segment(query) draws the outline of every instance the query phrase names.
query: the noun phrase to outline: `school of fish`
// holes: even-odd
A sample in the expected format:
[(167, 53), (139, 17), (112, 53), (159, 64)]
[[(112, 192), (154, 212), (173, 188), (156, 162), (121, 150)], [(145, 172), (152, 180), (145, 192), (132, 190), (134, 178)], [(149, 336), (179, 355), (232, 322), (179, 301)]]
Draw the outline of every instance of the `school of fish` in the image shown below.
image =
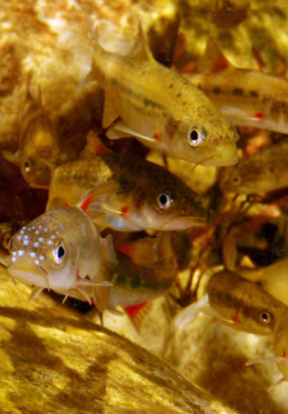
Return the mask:
[[(104, 94), (102, 124), (88, 131), (86, 145), (77, 155), (57, 134), (57, 126), (51, 120), (43, 102), (40, 85), (36, 98), (31, 91), (31, 72), (27, 76), (26, 101), (19, 119), (17, 148), (2, 148), (1, 153), (3, 158), (19, 167), (24, 186), (45, 191), (47, 202), (41, 214), (15, 227), (14, 223), (1, 223), (1, 264), (12, 278), (31, 286), (30, 300), (35, 299), (45, 289), (63, 296), (63, 303), (70, 297), (94, 306), (100, 313), (112, 312), (120, 317), (124, 309), (139, 333), (144, 316), (150, 311), (152, 299), (169, 295), (184, 308), (172, 321), (169, 339), (185, 324), (194, 320), (202, 312), (237, 330), (258, 335), (270, 335), (273, 339), (274, 358), (247, 361), (247, 366), (256, 363), (276, 363), (284, 377), (288, 381), (288, 279), (287, 272), (288, 246), (287, 242), (288, 172), (287, 156), (288, 152), (288, 83), (285, 79), (253, 69), (236, 68), (224, 55), (214, 40), (208, 40), (206, 50), (198, 65), (198, 73), (188, 73), (164, 66), (154, 59), (140, 22), (136, 35), (137, 51), (120, 53), (102, 47), (100, 26), (95, 26), (90, 17), (86, 15), (87, 31), (93, 52), (90, 71), (78, 88), (97, 82)], [(199, 270), (205, 255), (210, 276), (204, 285), (192, 292), (191, 284), (179, 289), (179, 269)], [(204, 175), (217, 168), (215, 183), (200, 195), (193, 188), (194, 169), (199, 165), (207, 168)], [(170, 159), (181, 168), (187, 164), (187, 174), (172, 173), (169, 168)], [(163, 158), (162, 165), (146, 160), (153, 150)], [(220, 271), (212, 271), (215, 264), (223, 266)], [(280, 245), (281, 254), (274, 252)], [(197, 250), (200, 242), (205, 248)]]

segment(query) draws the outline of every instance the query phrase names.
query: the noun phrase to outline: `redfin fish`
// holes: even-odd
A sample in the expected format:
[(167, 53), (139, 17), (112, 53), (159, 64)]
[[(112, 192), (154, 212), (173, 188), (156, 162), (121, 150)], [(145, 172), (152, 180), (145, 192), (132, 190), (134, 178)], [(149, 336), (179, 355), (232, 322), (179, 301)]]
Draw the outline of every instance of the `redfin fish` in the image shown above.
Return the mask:
[(53, 125), (42, 105), (41, 100), (41, 93), (39, 92), (38, 102), (34, 99), (29, 91), (27, 93), (27, 101), (23, 116), (20, 121), (19, 132), (19, 146), (18, 151), (14, 154), (8, 151), (3, 151), (2, 154), (7, 160), (19, 165), (24, 179), (31, 187), (38, 188), (48, 188), (51, 177), (51, 171), (58, 163), (60, 156), (59, 142)]
[[(163, 232), (156, 239), (144, 238), (132, 243), (116, 247), (118, 262), (116, 266), (111, 272), (111, 277), (110, 281), (113, 285), (110, 298), (109, 307), (114, 308), (119, 305), (124, 308), (144, 303), (149, 300), (162, 295), (170, 289), (176, 277), (178, 269), (172, 245), (171, 236), (169, 233)], [(135, 261), (139, 262), (142, 259), (141, 265), (135, 263)], [(134, 258), (137, 253), (137, 259)]]
[(287, 309), (285, 305), (263, 290), (255, 283), (247, 281), (238, 274), (227, 270), (223, 270), (212, 275), (207, 285), (206, 290), (207, 294), (201, 298), (198, 302), (192, 304), (181, 312), (173, 322), (174, 329), (195, 319), (195, 318), (200, 311), (210, 314), (218, 319), (222, 322), (227, 324), (235, 329), (250, 333), (262, 335), (272, 335), (279, 318)]
[(238, 160), (236, 141), (238, 137), (235, 129), (212, 103), (205, 94), (179, 74), (161, 65), (154, 60), (145, 42), (141, 26), (139, 26), (139, 41), (142, 47), (138, 57), (122, 56), (105, 50), (99, 45), (96, 34), (92, 33), (94, 49), (93, 66), (88, 78), (97, 80), (105, 92), (104, 116), (102, 122), (103, 128), (108, 128), (107, 137), (111, 139), (116, 139), (129, 136), (134, 137), (150, 148), (193, 163), (218, 166), (223, 165), (234, 165)]
[(287, 187), (288, 183), (287, 157), (288, 155), (288, 142), (284, 141), (281, 142), (260, 150), (254, 154), (240, 161), (238, 165), (224, 171), (221, 178), (220, 185), (223, 192), (231, 192), (239, 194), (250, 194), (262, 192), (267, 192)]
[(93, 286), (105, 286), (108, 290), (112, 283), (104, 281), (105, 277), (103, 269), (115, 266), (116, 258), (110, 236), (102, 240), (96, 227), (90, 218), (80, 209), (76, 207), (68, 207), (45, 213), (23, 227), (11, 237), (9, 249), (10, 257), (2, 259), (1, 262), (8, 267), (8, 272), (12, 277), (35, 287), (30, 297), (36, 297), (45, 287), (66, 295), (78, 297), (77, 293), (90, 303), (91, 298), (87, 294), (85, 288)]
[[(85, 287), (89, 297), (94, 297), (97, 308), (101, 311), (107, 310), (116, 311), (116, 306), (121, 306), (125, 310), (132, 320), (138, 330), (139, 329), (144, 315), (149, 307), (149, 301), (167, 293), (174, 282), (178, 272), (178, 268), (173, 249), (171, 235), (164, 231), (155, 238), (147, 237), (123, 244), (115, 246), (117, 257), (117, 263), (107, 274), (107, 280), (114, 286), (110, 289), (99, 287)], [(78, 299), (83, 300), (79, 291)]]
[(205, 224), (205, 213), (198, 195), (177, 177), (162, 167), (147, 161), (133, 158), (130, 154), (120, 156), (116, 154), (108, 152), (93, 159), (85, 159), (60, 165), (53, 173), (49, 193), (49, 198), (47, 206), (47, 210), (65, 205), (72, 206), (76, 204), (93, 217), (96, 224), (102, 228), (107, 227), (122, 231), (157, 230), (173, 230), (186, 229), (195, 225)]
[(236, 273), (230, 271), (224, 270), (213, 275), (208, 283), (207, 290), (210, 307), (222, 316), (222, 318), (232, 325), (236, 329), (242, 330), (246, 332), (263, 335), (272, 334), (278, 319), (286, 307), (282, 303), (259, 287), (256, 283), (249, 282)]
[(200, 74), (192, 75), (191, 74), (185, 75), (193, 84), (200, 88), (223, 113), (234, 124), (238, 126), (251, 126), (288, 134), (288, 82), (286, 79), (258, 71), (249, 69), (243, 69), (234, 67), (224, 56), (214, 41), (210, 40), (207, 45), (205, 54), (199, 66)]

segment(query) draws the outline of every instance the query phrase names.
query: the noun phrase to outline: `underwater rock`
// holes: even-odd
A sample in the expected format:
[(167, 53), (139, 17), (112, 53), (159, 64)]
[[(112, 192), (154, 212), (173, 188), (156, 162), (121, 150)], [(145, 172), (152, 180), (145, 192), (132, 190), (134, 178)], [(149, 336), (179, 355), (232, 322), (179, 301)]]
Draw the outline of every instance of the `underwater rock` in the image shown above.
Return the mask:
[(1, 369), (0, 378), (0, 413), (62, 413), (76, 414), (83, 413), (139, 414), (158, 413), (168, 414), (179, 413), (203, 414), (234, 413), (230, 409), (226, 408), (205, 392), (191, 384), (162, 361), (137, 345), (97, 325), (61, 304), (55, 302), (45, 294), (40, 295), (35, 301), (28, 303), (29, 288), (19, 283), (15, 284), (12, 279), (8, 278), (5, 271), (1, 268), (0, 279), (1, 283), (0, 328)]

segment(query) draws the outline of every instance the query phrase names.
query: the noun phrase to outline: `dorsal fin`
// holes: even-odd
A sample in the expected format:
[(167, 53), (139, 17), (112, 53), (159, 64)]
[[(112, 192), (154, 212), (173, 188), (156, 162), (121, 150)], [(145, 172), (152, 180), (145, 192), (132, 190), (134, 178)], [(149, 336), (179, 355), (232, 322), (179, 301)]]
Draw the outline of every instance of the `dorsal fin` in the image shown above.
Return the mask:
[(209, 39), (206, 48), (204, 55), (200, 60), (198, 65), (198, 69), (200, 73), (207, 73), (211, 72), (220, 71), (229, 67), (234, 67), (223, 54), (217, 44), (213, 39)]
[(137, 43), (135, 47), (135, 51), (134, 51), (133, 55), (139, 59), (148, 60), (154, 60), (153, 54), (149, 48), (146, 36), (145, 35), (141, 21), (139, 21), (138, 26)]

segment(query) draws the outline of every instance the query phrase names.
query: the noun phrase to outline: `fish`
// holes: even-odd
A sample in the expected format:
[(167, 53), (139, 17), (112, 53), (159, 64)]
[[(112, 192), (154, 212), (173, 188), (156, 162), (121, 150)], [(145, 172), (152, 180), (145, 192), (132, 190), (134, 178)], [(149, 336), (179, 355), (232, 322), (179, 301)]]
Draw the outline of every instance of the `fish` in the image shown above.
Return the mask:
[[(85, 287), (89, 297), (94, 297), (94, 301), (97, 308), (100, 312), (109, 311), (117, 314), (117, 306), (122, 307), (132, 321), (138, 332), (146, 314), (150, 309), (150, 301), (158, 297), (165, 295), (171, 288), (175, 280), (178, 273), (178, 267), (173, 248), (171, 234), (167, 232), (163, 232), (154, 237), (146, 237), (114, 245), (117, 259), (116, 265), (107, 272), (107, 279), (113, 287), (109, 289), (101, 287)], [(84, 299), (78, 291), (78, 299), (83, 301)]]
[(252, 194), (277, 190), (288, 186), (288, 172), (287, 168), (288, 142), (284, 140), (280, 142), (268, 147), (261, 149), (254, 154), (246, 158), (240, 160), (237, 165), (223, 170), (220, 181), (220, 187), (223, 192), (241, 194)]
[(213, 275), (208, 283), (207, 292), (209, 299), (209, 306), (224, 318), (233, 328), (250, 333), (261, 335), (268, 335), (273, 333), (279, 317), (286, 308), (284, 304), (265, 291), (255, 283), (248, 281), (235, 272), (224, 270)]
[(238, 157), (236, 142), (239, 137), (234, 127), (211, 102), (204, 93), (181, 75), (155, 61), (148, 47), (140, 23), (138, 39), (141, 46), (138, 56), (124, 56), (106, 50), (99, 45), (97, 33), (93, 30), (91, 21), (87, 18), (93, 43), (93, 59), (91, 71), (87, 76), (87, 81), (97, 81), (105, 93), (104, 112), (102, 122), (102, 127), (107, 130), (105, 135), (110, 139), (118, 139), (124, 137), (133, 137), (149, 148), (160, 151), (165, 154), (194, 163), (211, 166), (227, 166), (237, 163)]
[(112, 286), (109, 307), (113, 309), (118, 305), (125, 309), (125, 308), (144, 303), (150, 300), (163, 295), (170, 289), (177, 276), (178, 271), (178, 267), (173, 248), (171, 234), (167, 232), (161, 232), (155, 239), (148, 237), (139, 240), (115, 247), (117, 254), (118, 264), (110, 271), (111, 277), (109, 281), (114, 285)]
[(83, 159), (63, 164), (57, 167), (52, 174), (46, 211), (65, 206), (79, 206), (91, 217), (100, 229), (109, 228), (121, 231), (164, 230), (184, 230), (191, 227), (206, 224), (206, 212), (202, 204), (202, 199), (182, 181), (164, 168), (151, 162), (139, 159), (129, 153), (119, 155), (111, 152), (107, 152), (92, 159)]
[(199, 73), (195, 74), (185, 74), (186, 79), (202, 90), (209, 98), (234, 125), (239, 126), (253, 127), (265, 129), (286, 134), (288, 133), (288, 83), (287, 79), (252, 69), (236, 68), (223, 54), (214, 40), (210, 39), (207, 44), (205, 53), (199, 64)]
[(26, 99), (26, 103), (19, 127), (19, 147), (15, 154), (7, 150), (2, 151), (2, 155), (9, 161), (19, 166), (24, 180), (33, 188), (48, 189), (51, 177), (51, 172), (61, 159), (61, 154), (58, 137), (54, 127), (48, 115), (44, 109), (41, 102), (41, 93), (39, 89), (39, 99), (35, 101), (28, 88)]
[(173, 322), (171, 332), (188, 323), (193, 321), (200, 312), (210, 315), (223, 323), (228, 325), (234, 329), (249, 333), (260, 335), (273, 335), (277, 322), (283, 313), (287, 310), (286, 306), (271, 295), (263, 290), (260, 286), (241, 277), (238, 273), (226, 270), (221, 270), (211, 275), (205, 289), (198, 301), (193, 303), (187, 307), (177, 316)]
[(30, 296), (31, 300), (38, 296), (44, 288), (51, 289), (56, 292), (78, 298), (79, 293), (88, 303), (92, 301), (86, 291), (86, 287), (102, 286), (108, 289), (112, 286), (110, 282), (106, 281), (106, 270), (116, 265), (117, 261), (111, 237), (101, 238), (98, 230), (90, 218), (84, 211), (76, 207), (67, 207), (60, 209), (46, 212), (24, 226), (11, 237), (9, 244), (9, 257), (1, 258), (1, 262), (7, 269), (10, 276), (34, 287)]

